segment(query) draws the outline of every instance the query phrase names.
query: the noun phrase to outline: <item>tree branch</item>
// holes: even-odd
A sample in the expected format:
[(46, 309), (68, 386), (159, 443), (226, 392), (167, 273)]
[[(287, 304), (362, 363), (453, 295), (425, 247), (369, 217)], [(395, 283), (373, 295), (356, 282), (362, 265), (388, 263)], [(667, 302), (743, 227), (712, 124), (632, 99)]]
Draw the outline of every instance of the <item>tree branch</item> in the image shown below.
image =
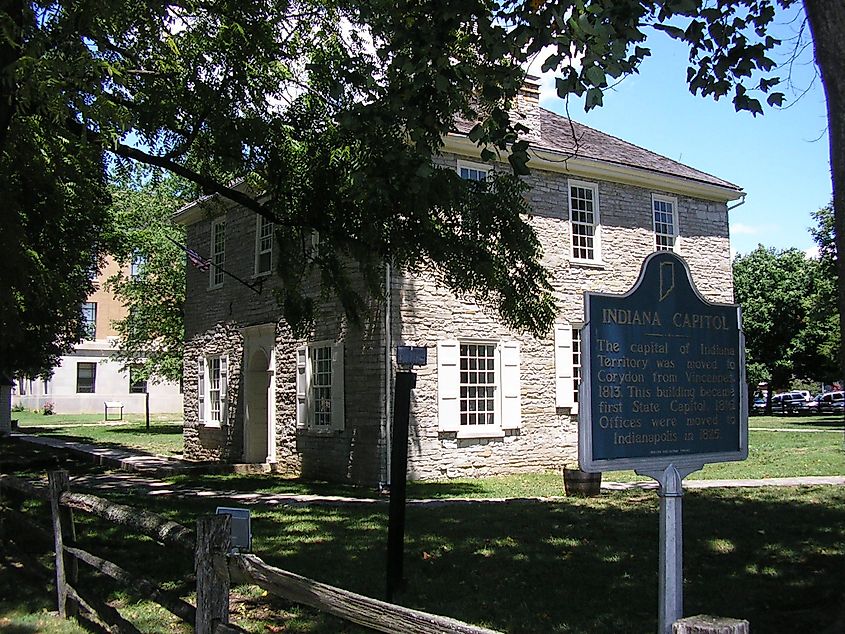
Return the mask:
[(280, 225), (290, 223), (283, 223), (268, 209), (252, 197), (223, 184), (214, 179), (198, 173), (166, 157), (154, 155), (139, 149), (118, 142), (112, 143), (106, 143), (101, 135), (75, 120), (69, 118), (66, 122), (66, 127), (72, 133), (81, 138), (85, 138), (98, 144), (105, 149), (119, 156), (143, 163), (152, 166), (161, 168), (197, 184), (210, 193), (215, 193), (236, 203)]

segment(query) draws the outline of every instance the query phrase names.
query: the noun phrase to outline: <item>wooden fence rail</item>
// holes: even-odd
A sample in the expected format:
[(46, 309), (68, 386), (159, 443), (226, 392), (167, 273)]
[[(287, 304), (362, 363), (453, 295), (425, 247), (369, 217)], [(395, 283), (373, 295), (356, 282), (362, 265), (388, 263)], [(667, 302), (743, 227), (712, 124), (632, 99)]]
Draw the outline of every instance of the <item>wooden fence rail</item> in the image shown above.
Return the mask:
[(254, 555), (238, 554), (227, 557), (231, 575), (259, 586), (272, 594), (309, 606), (381, 632), (400, 632), (408, 634), (431, 634), (437, 632), (453, 632), (459, 634), (494, 634), (493, 630), (482, 628), (453, 619), (419, 611), (375, 599), (331, 586), (270, 566)]
[[(56, 588), (60, 615), (71, 615), (79, 608), (95, 615), (114, 632), (137, 634), (138, 630), (115, 609), (78, 585), (77, 565), (81, 562), (153, 601), (195, 628), (197, 634), (237, 634), (245, 631), (229, 622), (229, 593), (231, 581), (258, 585), (269, 593), (293, 602), (304, 604), (343, 619), (381, 632), (411, 634), (453, 633), (458, 634), (496, 634), (492, 631), (456, 620), (399, 606), (328, 585), (269, 565), (255, 555), (235, 553), (231, 549), (231, 518), (227, 515), (214, 515), (198, 518), (196, 540), (188, 528), (143, 510), (111, 502), (93, 495), (69, 492), (67, 472), (50, 472), (48, 487), (38, 486), (12, 476), (0, 475), (0, 490), (50, 502), (53, 531), (38, 528), (33, 534), (49, 535), (54, 544)], [(135, 576), (120, 566), (78, 547), (72, 510), (82, 511), (126, 527), (166, 544), (193, 550), (197, 585), (197, 607), (158, 588), (153, 581)], [(23, 513), (7, 508), (3, 510), (13, 521), (33, 526)]]

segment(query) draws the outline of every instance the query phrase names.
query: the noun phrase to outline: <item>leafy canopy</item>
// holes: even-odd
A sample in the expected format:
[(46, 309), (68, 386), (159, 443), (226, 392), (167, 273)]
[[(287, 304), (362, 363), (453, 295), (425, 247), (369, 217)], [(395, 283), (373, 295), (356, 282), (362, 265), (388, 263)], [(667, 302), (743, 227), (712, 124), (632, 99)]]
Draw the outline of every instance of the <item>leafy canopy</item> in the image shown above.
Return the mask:
[[(339, 296), (351, 317), (360, 314), (363, 299), (353, 288), (345, 262), (356, 260), (371, 292), (378, 292), (375, 272), (384, 261), (403, 269), (428, 268), (453, 290), (496, 306), (507, 323), (539, 333), (549, 327), (556, 312), (537, 240), (525, 221), (524, 185), (511, 174), (525, 174), (529, 154), (522, 123), (509, 115), (524, 74), (521, 66), (534, 55), (546, 55), (543, 67), (559, 71), (558, 94), (582, 97), (590, 108), (601, 104), (604, 91), (614, 79), (633, 72), (650, 53), (644, 42), (648, 31), (660, 30), (690, 46), (690, 90), (716, 98), (731, 94), (735, 107), (757, 113), (761, 107), (755, 91), (776, 105), (782, 101), (769, 54), (778, 42), (765, 34), (778, 6), (788, 7), (792, 0), (738, 0), (707, 3), (690, 0), (415, 0), (173, 1), (85, 0), (81, 2), (11, 2), (0, 8), (0, 145), (6, 164), (14, 168), (26, 165), (11, 153), (11, 135), (24, 133), (26, 144), (38, 146), (32, 130), (66, 142), (66, 151), (98, 157), (101, 169), (106, 155), (165, 169), (194, 183), (197, 194), (217, 193), (275, 221), (282, 249), (302, 244), (304, 236), (318, 230), (323, 247), (319, 258), (292, 257), (281, 262), (283, 312), (297, 331), (308, 330), (315, 305), (301, 280), (319, 273), (325, 289)], [(482, 186), (461, 181), (436, 161), (456, 117), (478, 123), (469, 136), (480, 145), (482, 159), (504, 162), (495, 179)], [(267, 199), (228, 187), (237, 176), (248, 179), (250, 192), (269, 192)], [(92, 170), (90, 181), (103, 183), (103, 170)], [(85, 222), (104, 224), (97, 209)]]
[(112, 323), (120, 338), (113, 358), (123, 363), (125, 368), (134, 367), (140, 380), (165, 379), (175, 381), (182, 377), (184, 331), (183, 308), (185, 297), (185, 277), (184, 254), (179, 244), (184, 244), (184, 229), (171, 223), (170, 216), (178, 207), (186, 202), (184, 181), (143, 170), (131, 170), (112, 186), (112, 220), (111, 253), (121, 267), (120, 271), (107, 280), (107, 286), (127, 309), (126, 317)]
[(738, 255), (733, 263), (734, 285), (737, 302), (741, 305), (750, 379), (767, 380), (776, 388), (787, 388), (793, 377), (806, 377), (821, 381), (830, 382), (838, 378), (838, 319), (829, 310), (835, 303), (835, 292), (831, 293), (831, 286), (835, 287), (837, 278), (831, 278), (820, 261), (808, 258), (799, 250), (791, 249), (780, 251), (760, 245), (748, 255)]

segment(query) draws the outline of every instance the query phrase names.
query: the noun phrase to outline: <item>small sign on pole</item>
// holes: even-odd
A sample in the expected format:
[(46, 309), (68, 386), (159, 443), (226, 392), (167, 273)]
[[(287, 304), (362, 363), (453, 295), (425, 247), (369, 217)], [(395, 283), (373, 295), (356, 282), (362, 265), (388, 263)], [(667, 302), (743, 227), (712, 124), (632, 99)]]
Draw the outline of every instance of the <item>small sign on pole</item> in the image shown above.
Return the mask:
[(661, 251), (647, 256), (633, 289), (622, 295), (585, 293), (585, 325), (582, 331), (583, 366), (579, 397), (579, 461), (582, 471), (593, 472), (632, 469), (656, 479), (660, 485), (660, 586), (659, 633), (670, 634), (673, 622), (682, 617), (682, 479), (707, 463), (742, 460), (748, 455), (747, 400), (744, 348), (739, 305), (713, 304), (702, 298), (694, 286), (688, 264), (673, 252)]

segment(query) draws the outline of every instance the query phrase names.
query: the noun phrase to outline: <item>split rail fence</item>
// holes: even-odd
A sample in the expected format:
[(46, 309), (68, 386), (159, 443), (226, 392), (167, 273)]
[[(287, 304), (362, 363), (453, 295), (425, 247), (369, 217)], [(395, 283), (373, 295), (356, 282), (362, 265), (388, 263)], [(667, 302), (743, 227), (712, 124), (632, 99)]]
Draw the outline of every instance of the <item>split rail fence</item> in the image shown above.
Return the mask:
[[(78, 616), (90, 623), (103, 622), (111, 632), (139, 634), (139, 629), (88, 588), (83, 588), (79, 578), (79, 562), (89, 566), (143, 598), (154, 602), (194, 628), (198, 634), (221, 634), (243, 632), (241, 628), (229, 623), (229, 592), (232, 583), (257, 585), (270, 594), (305, 605), (377, 631), (416, 634), (451, 632), (462, 634), (489, 634), (493, 631), (453, 619), (406, 608), (321, 583), (269, 565), (256, 555), (233, 552), (231, 548), (231, 518), (227, 514), (199, 517), (195, 532), (175, 522), (138, 508), (114, 503), (94, 495), (70, 492), (67, 471), (49, 472), (47, 487), (8, 475), (0, 475), (3, 524), (26, 528), (28, 536), (40, 536), (51, 541), (54, 554), (54, 572), (14, 544), (15, 531), (2, 530), (5, 547), (13, 548), (16, 556), (30, 571), (55, 580), (59, 614), (63, 617)], [(73, 511), (87, 513), (151, 538), (162, 545), (180, 548), (193, 553), (196, 579), (196, 606), (161, 588), (152, 580), (137, 576), (115, 563), (79, 548)], [(49, 530), (31, 520), (30, 514), (14, 507), (26, 499), (34, 499), (49, 503), (51, 522)]]

